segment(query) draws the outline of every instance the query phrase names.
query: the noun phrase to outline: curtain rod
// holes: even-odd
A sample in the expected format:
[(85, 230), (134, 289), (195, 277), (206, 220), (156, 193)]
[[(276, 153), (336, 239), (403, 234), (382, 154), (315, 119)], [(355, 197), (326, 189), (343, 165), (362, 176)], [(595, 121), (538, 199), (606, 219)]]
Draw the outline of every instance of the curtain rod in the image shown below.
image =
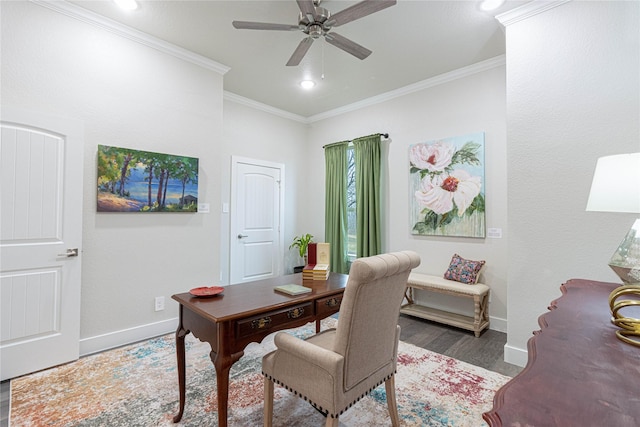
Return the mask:
[[(387, 133), (379, 133), (380, 136), (384, 137), (384, 139), (389, 139), (389, 134)], [(333, 143), (331, 144), (327, 144), (322, 146), (323, 149), (329, 146), (335, 144)], [(352, 142), (352, 140), (351, 140), (347, 142)]]

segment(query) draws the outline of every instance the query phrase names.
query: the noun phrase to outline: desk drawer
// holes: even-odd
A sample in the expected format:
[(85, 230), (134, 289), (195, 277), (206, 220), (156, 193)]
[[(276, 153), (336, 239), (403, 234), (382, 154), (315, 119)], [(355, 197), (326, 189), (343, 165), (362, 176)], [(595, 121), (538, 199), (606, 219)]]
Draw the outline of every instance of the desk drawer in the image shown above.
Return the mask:
[(316, 312), (319, 318), (322, 318), (335, 313), (339, 311), (341, 303), (343, 298), (343, 294), (336, 295), (316, 300)]
[(313, 318), (314, 314), (314, 309), (313, 302), (309, 301), (298, 305), (283, 309), (266, 313), (262, 315), (246, 319), (241, 320), (236, 323), (236, 337), (241, 338), (264, 332), (274, 328), (307, 318)]

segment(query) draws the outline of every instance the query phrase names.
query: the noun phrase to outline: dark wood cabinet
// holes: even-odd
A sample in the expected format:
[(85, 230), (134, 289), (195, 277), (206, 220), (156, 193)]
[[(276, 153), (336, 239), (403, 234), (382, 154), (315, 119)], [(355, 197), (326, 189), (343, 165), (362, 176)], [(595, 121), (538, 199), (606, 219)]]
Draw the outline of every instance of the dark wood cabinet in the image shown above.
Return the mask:
[(490, 426), (549, 427), (589, 427), (640, 427), (640, 348), (620, 341), (615, 334), (616, 327), (612, 324), (608, 301), (609, 293), (620, 284), (573, 279), (561, 286), (562, 296), (550, 304), (549, 311), (539, 318), (540, 331), (536, 331), (528, 343), (528, 364), (522, 372), (498, 390), (494, 398), (493, 409), (482, 416)]

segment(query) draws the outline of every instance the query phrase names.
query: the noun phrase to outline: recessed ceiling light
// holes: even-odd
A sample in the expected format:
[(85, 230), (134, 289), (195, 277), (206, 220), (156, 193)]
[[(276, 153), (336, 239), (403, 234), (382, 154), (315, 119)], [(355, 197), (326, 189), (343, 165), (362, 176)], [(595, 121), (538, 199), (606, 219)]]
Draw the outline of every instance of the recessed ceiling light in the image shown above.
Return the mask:
[(504, 0), (482, 0), (480, 4), (480, 8), (485, 11), (489, 11), (494, 10), (500, 7), (506, 1)]
[(115, 3), (121, 8), (127, 10), (133, 10), (137, 9), (138, 5), (136, 1), (137, 0), (114, 0)]
[(310, 80), (304, 80), (300, 82), (301, 87), (305, 89), (310, 89), (314, 87), (316, 83), (314, 81)]

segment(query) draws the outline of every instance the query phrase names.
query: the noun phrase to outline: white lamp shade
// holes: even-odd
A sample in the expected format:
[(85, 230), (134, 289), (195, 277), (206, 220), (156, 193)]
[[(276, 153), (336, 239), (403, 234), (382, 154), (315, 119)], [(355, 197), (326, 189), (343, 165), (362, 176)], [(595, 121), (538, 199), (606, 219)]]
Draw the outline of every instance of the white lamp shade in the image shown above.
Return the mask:
[(608, 156), (599, 158), (596, 165), (586, 210), (590, 211), (615, 212), (640, 213), (640, 153), (625, 154)]

